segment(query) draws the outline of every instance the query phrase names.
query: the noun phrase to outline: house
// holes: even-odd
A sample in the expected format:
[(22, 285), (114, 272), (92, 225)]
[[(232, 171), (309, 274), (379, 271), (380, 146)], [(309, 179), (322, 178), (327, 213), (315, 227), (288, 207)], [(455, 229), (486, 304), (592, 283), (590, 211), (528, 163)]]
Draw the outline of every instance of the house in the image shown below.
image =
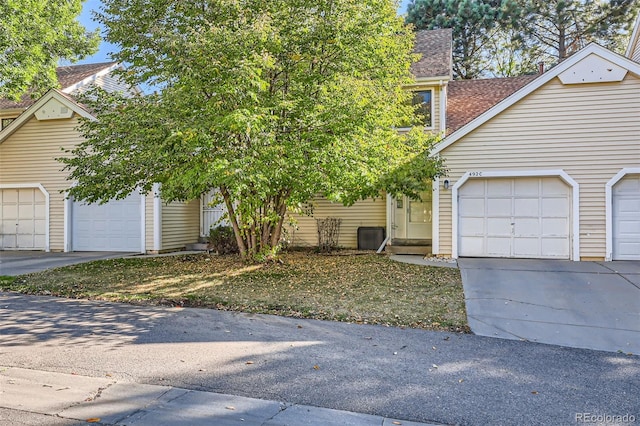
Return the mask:
[[(410, 88), (426, 117), (425, 130), (445, 135), (432, 154), (444, 157), (448, 172), (417, 200), (389, 197), (363, 200), (348, 208), (317, 197), (312, 217), (291, 215), (297, 224), (286, 228), (287, 237), (296, 247), (317, 245), (316, 218), (341, 217), (340, 246), (357, 247), (358, 228), (384, 229), (387, 250), (429, 252), (439, 256), (456, 258), (465, 256), (581, 260), (640, 260), (640, 47), (638, 22), (625, 57), (593, 43), (541, 75), (453, 82), (451, 75), (451, 30), (420, 31), (416, 36), (416, 51), (424, 55), (412, 68), (417, 81)], [(108, 78), (110, 64), (97, 64), (95, 69), (67, 68), (68, 73), (78, 75), (62, 84), (63, 90), (51, 90), (40, 99), (16, 104), (0, 103), (0, 117), (5, 128), (0, 131), (0, 249), (161, 251), (179, 249), (205, 235), (223, 211), (209, 205), (210, 193), (197, 202), (164, 204), (156, 194), (133, 194), (126, 200), (112, 201), (103, 206), (86, 206), (65, 197), (63, 191), (70, 185), (55, 158), (82, 139), (75, 129), (79, 117), (92, 117), (69, 95), (89, 84), (115, 84)]]
[[(430, 91), (431, 120), (425, 125), (428, 131), (443, 132), (446, 136), (431, 153), (445, 158), (448, 175), (433, 182), (432, 191), (424, 193), (421, 200), (387, 198), (386, 202), (368, 200), (348, 209), (317, 199), (314, 217), (339, 217), (343, 219), (340, 245), (356, 247), (356, 227), (384, 226), (387, 232), (387, 250), (407, 246), (422, 247), (439, 256), (452, 256), (587, 260), (640, 260), (640, 65), (637, 61), (640, 50), (638, 23), (625, 58), (593, 43), (545, 73), (533, 76), (452, 82), (449, 71), (426, 63), (437, 56), (447, 66), (450, 56), (443, 59), (442, 53), (450, 49), (445, 31), (417, 33), (416, 50), (424, 56), (413, 68), (417, 83), (409, 89), (421, 94)], [(315, 223), (312, 218), (299, 218), (293, 243), (315, 244)]]
[(130, 91), (111, 75), (118, 65), (114, 63), (95, 64), (60, 67), (56, 70), (61, 89), (52, 89), (36, 100), (26, 96), (19, 103), (0, 99), (0, 250), (91, 251), (157, 252), (184, 248), (185, 244), (197, 241), (199, 230), (199, 202), (162, 204), (158, 195), (134, 193), (122, 200), (114, 200), (102, 205), (81, 203), (67, 197), (64, 191), (72, 185), (56, 158), (64, 155), (62, 149), (68, 149), (81, 142), (83, 138), (76, 129), (79, 118), (95, 118), (83, 106), (74, 100), (73, 95), (87, 89), (92, 84), (113, 91)]

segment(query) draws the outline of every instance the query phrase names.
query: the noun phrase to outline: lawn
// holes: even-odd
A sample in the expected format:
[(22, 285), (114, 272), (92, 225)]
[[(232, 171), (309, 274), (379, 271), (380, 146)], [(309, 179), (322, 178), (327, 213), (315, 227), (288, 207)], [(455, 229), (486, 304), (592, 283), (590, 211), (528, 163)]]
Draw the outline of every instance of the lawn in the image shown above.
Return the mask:
[(219, 256), (203, 254), (193, 254), (162, 257), (113, 259), (82, 264), (12, 278), (4, 277), (0, 280), (0, 288), (25, 293), (148, 304), (189, 306), (297, 317), (453, 331), (468, 331), (461, 279), (457, 269), (413, 265), (396, 262), (380, 255), (341, 253), (326, 255), (307, 252), (282, 253), (281, 261), (257, 265), (244, 263), (237, 255)]

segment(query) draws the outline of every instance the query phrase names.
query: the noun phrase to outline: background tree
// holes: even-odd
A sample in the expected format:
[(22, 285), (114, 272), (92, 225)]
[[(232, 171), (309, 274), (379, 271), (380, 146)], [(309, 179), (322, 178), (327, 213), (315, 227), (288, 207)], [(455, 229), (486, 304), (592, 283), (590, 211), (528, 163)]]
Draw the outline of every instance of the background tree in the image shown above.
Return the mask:
[(614, 51), (622, 52), (640, 7), (640, 1), (636, 0), (466, 0), (460, 1), (437, 0), (414, 0), (409, 4), (406, 20), (420, 29), (453, 28), (453, 49), (454, 77), (465, 79), (486, 76), (512, 76), (535, 72), (537, 62), (543, 62), (552, 65), (564, 59), (591, 42), (596, 42)]
[(125, 196), (137, 188), (150, 192), (154, 183), (161, 183), (164, 201), (197, 199), (205, 192), (216, 188), (226, 207), (242, 255), (249, 256), (277, 251), (287, 210), (300, 211), (317, 193), (347, 205), (362, 198), (380, 196), (382, 189), (414, 196), (442, 171), (441, 161), (427, 156), (434, 141), (420, 128), (401, 135), (392, 128), (412, 114), (408, 93), (401, 86), (411, 82), (409, 67), (413, 59), (413, 35), (397, 16), (393, 0), (219, 0), (178, 2), (171, 0), (109, 0), (99, 18), (106, 29), (107, 40), (121, 46), (115, 59), (132, 65), (120, 75), (130, 84), (148, 83), (164, 88), (159, 93), (146, 97), (129, 98), (96, 90), (87, 100), (100, 120), (83, 122), (81, 129), (87, 139), (62, 160), (70, 171), (70, 179), (80, 183), (69, 191), (74, 197), (92, 202)]
[(416, 29), (430, 29), (453, 28), (453, 69), (454, 77), (458, 79), (471, 79), (480, 77), (491, 65), (485, 58), (485, 53), (497, 29), (512, 26), (513, 20), (521, 16), (521, 9), (515, 0), (414, 0), (408, 5), (406, 21), (414, 25)]
[(83, 0), (50, 1), (46, 0), (2, 0), (0, 4), (0, 79), (0, 97), (17, 100), (30, 89), (35, 96), (52, 87), (57, 87), (58, 83), (55, 74), (55, 69), (61, 59), (73, 62), (96, 51), (99, 43), (98, 33), (87, 33), (85, 29), (76, 19), (81, 12)]
[(525, 12), (521, 26), (524, 35), (541, 47), (543, 55), (541, 59), (548, 58), (555, 62), (563, 60), (591, 42), (596, 42), (603, 46), (615, 51), (623, 51), (623, 45), (628, 36), (640, 8), (639, 0), (611, 0), (607, 1), (591, 0), (523, 0)]

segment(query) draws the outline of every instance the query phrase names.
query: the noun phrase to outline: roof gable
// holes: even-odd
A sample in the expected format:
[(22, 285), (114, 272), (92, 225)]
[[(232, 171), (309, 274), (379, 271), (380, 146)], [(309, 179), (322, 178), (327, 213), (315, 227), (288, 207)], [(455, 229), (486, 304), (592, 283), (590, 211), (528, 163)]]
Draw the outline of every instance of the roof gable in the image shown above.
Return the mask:
[(540, 75), (518, 90), (452, 133), (437, 145), (433, 151), (432, 155), (438, 154), (443, 150), (465, 136), (522, 99), (556, 77), (565, 72), (574, 69), (583, 68), (585, 59), (587, 63), (599, 63), (599, 61), (593, 61), (593, 56), (604, 60), (604, 63), (609, 62), (624, 69), (640, 78), (640, 64), (614, 53), (596, 44), (592, 43), (545, 73)]
[(69, 118), (75, 113), (83, 117), (91, 119), (96, 119), (88, 111), (83, 108), (68, 95), (56, 89), (51, 89), (35, 102), (8, 126), (0, 132), (0, 145), (12, 134), (28, 121), (29, 119), (37, 114), (42, 119)]
[[(119, 66), (116, 62), (105, 62), (103, 63), (78, 65), (64, 66), (56, 68), (56, 75), (62, 92), (66, 93), (70, 93), (77, 89), (90, 83), (100, 76), (110, 72)], [(24, 109), (35, 103), (37, 100), (26, 94), (17, 102), (6, 99), (0, 99), (0, 110), (9, 109)]]

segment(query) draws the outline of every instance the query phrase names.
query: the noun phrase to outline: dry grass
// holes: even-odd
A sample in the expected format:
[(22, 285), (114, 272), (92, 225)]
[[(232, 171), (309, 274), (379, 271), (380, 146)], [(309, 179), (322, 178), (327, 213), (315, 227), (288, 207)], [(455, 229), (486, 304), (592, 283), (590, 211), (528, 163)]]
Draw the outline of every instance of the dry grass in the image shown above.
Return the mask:
[(207, 307), (228, 310), (298, 317), (454, 331), (468, 331), (460, 273), (455, 269), (419, 266), (394, 262), (383, 256), (373, 254), (355, 255), (325, 255), (303, 252), (283, 253), (280, 262), (258, 265), (246, 264), (237, 256), (183, 255), (166, 257), (113, 259), (77, 265), (0, 281), (0, 288), (28, 293), (138, 303)]

